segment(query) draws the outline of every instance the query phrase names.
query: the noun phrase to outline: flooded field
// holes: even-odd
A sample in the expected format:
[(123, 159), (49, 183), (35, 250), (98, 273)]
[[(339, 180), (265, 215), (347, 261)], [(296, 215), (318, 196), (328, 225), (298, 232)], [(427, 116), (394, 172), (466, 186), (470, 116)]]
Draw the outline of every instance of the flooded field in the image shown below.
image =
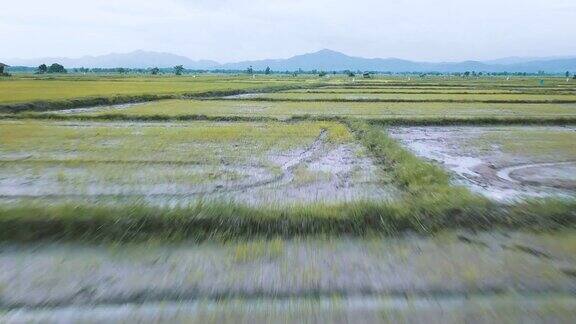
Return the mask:
[(534, 102), (559, 101), (576, 102), (576, 96), (574, 93), (556, 94), (537, 94), (515, 93), (420, 93), (416, 92), (406, 93), (361, 93), (355, 92), (351, 93), (335, 92), (334, 93), (317, 91), (319, 92), (303, 92), (295, 93), (287, 92), (267, 93), (248, 95), (243, 95), (231, 97), (231, 99), (246, 99), (261, 98), (283, 100), (325, 101), (334, 100), (346, 100), (350, 101), (359, 100), (374, 100), (391, 101), (395, 100), (432, 101), (461, 101), (468, 102), (481, 101), (524, 102)]
[[(356, 143), (343, 125), (332, 123), (298, 123), (294, 124), (240, 123), (134, 123), (32, 122), (5, 122), (1, 127), (14, 135), (4, 140), (0, 149), (2, 156), (0, 174), (0, 198), (12, 201), (25, 198), (98, 200), (141, 199), (159, 204), (185, 204), (203, 200), (232, 201), (256, 205), (267, 204), (288, 204), (318, 202), (340, 202), (377, 199), (392, 199), (395, 189), (383, 183), (385, 176), (374, 164), (363, 147)], [(25, 142), (18, 141), (18, 137), (26, 138)]]
[(571, 126), (563, 127), (543, 127), (523, 126), (487, 127), (398, 127), (388, 128), (387, 132), (393, 137), (398, 139), (417, 155), (442, 165), (453, 173), (457, 182), (465, 184), (475, 191), (498, 200), (512, 200), (521, 198), (556, 195), (562, 197), (575, 197), (576, 190), (576, 128)]
[[(370, 79), (338, 77), (246, 76), (219, 79), (215, 74), (205, 87), (188, 92), (201, 78), (170, 85), (173, 79), (134, 80), (119, 88), (119, 94), (140, 94), (139, 84), (158, 88), (163, 97), (111, 98), (55, 103), (23, 102), (24, 92), (14, 102), (25, 111), (0, 114), (0, 322), (28, 323), (177, 322), (217, 323), (256, 322), (416, 322), (445, 323), (480, 322), (572, 322), (576, 315), (576, 108), (574, 86), (562, 78), (546, 78), (544, 86), (537, 78), (380, 76)], [(45, 95), (38, 90), (29, 98), (46, 100), (60, 96), (56, 86)], [(34, 80), (26, 80), (22, 89), (40, 89)], [(115, 94), (108, 79), (105, 95)], [(267, 86), (284, 87), (264, 93)], [(76, 85), (66, 81), (67, 91)], [(91, 94), (92, 88), (78, 93)]]
[(264, 102), (240, 100), (165, 100), (161, 101), (128, 105), (104, 106), (74, 110), (51, 111), (52, 114), (96, 116), (117, 115), (124, 115), (136, 117), (151, 117), (157, 116), (172, 117), (198, 115), (226, 117), (234, 116), (251, 117), (269, 117), (285, 119), (295, 116), (309, 115), (321, 117), (328, 116), (383, 119), (400, 118), (420, 119), (429, 118), (478, 118), (487, 117), (510, 118), (545, 118), (576, 117), (576, 104), (567, 103), (537, 104), (497, 103), (481, 103), (477, 102), (467, 103), (450, 103), (428, 102), (416, 103), (372, 102), (324, 102), (320, 101), (300, 102), (281, 101), (277, 102)]

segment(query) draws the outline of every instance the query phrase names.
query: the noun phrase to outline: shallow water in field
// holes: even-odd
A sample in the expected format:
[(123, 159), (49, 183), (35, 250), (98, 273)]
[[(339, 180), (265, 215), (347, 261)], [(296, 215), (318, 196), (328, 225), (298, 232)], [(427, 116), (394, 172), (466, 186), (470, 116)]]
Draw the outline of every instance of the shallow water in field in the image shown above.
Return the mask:
[(60, 114), (64, 115), (80, 113), (85, 113), (102, 111), (111, 112), (117, 112), (138, 105), (143, 105), (147, 103), (125, 103), (127, 104), (108, 105), (94, 106), (92, 107), (76, 108), (48, 111), (43, 113), (50, 114)]
[[(85, 201), (99, 203), (111, 203), (137, 201), (164, 206), (190, 205), (200, 201), (221, 201), (255, 205), (288, 205), (312, 203), (334, 203), (364, 200), (392, 200), (398, 194), (393, 186), (382, 182), (385, 176), (360, 145), (350, 140), (340, 143), (331, 143), (327, 129), (316, 135), (299, 135), (273, 142), (271, 148), (261, 149), (264, 140), (253, 135), (243, 140), (225, 138), (216, 142), (200, 138), (187, 141), (180, 133), (190, 128), (211, 125), (224, 132), (235, 125), (228, 123), (181, 123), (65, 122), (43, 125), (38, 131), (56, 136), (44, 145), (30, 143), (30, 151), (23, 150), (17, 145), (2, 150), (0, 164), (0, 199), (7, 202), (36, 201), (45, 203)], [(72, 140), (65, 134), (89, 131), (95, 134), (84, 140)], [(138, 143), (143, 133), (154, 132), (167, 138), (161, 139), (152, 136), (142, 137), (143, 144)], [(15, 131), (26, 130), (28, 123), (10, 125)], [(266, 124), (244, 123), (242, 127), (250, 128), (262, 127)], [(296, 148), (281, 149), (288, 144)], [(268, 130), (257, 130), (266, 136)], [(99, 133), (110, 134), (100, 138)], [(122, 155), (127, 149), (131, 153)]]
[(392, 137), (398, 139), (409, 149), (419, 156), (438, 163), (454, 174), (455, 181), (469, 187), (476, 192), (500, 201), (512, 201), (528, 197), (543, 197), (547, 196), (568, 197), (576, 197), (576, 150), (573, 143), (576, 138), (576, 127), (511, 126), (501, 127), (488, 127), (454, 126), (452, 127), (392, 127), (386, 130)]

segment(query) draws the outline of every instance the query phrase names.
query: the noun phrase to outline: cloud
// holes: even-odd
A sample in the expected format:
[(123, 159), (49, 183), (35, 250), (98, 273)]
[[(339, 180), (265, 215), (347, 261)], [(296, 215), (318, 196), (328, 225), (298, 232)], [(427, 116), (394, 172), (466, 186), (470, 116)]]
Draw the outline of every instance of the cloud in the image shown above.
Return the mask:
[(447, 60), (478, 59), (515, 55), (527, 56), (576, 54), (576, 44), (572, 39), (571, 31), (576, 30), (576, 3), (571, 0), (482, 0), (393, 0), (387, 1), (365, 0), (348, 1), (310, 0), (247, 0), (243, 1), (223, 0), (201, 0), (197, 1), (175, 0), (108, 0), (90, 1), (54, 0), (21, 0), (7, 2), (0, 13), (0, 57), (75, 56), (102, 54), (140, 49), (171, 52), (198, 59), (207, 58), (225, 62), (238, 60), (288, 56), (324, 48), (330, 48), (356, 55), (372, 57), (398, 57), (422, 60)]

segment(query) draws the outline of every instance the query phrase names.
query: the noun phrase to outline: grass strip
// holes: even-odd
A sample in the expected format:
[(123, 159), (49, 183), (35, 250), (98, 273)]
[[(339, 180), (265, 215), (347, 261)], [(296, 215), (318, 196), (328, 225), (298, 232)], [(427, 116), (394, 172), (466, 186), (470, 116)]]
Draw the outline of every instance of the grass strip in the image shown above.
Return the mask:
[(553, 99), (533, 100), (520, 100), (498, 99), (395, 99), (361, 98), (352, 99), (340, 98), (316, 98), (312, 99), (300, 98), (279, 98), (257, 97), (251, 97), (249, 98), (206, 98), (206, 100), (232, 100), (258, 102), (348, 102), (371, 103), (478, 103), (501, 104), (571, 104), (576, 103), (576, 100)]
[[(484, 230), (501, 229), (544, 231), (559, 230), (576, 225), (576, 203), (572, 201), (550, 200), (531, 201), (508, 207), (494, 205), (475, 197), (463, 195), (461, 191), (444, 190), (440, 192), (427, 192), (410, 185), (412, 192), (397, 203), (378, 203), (360, 202), (336, 205), (317, 204), (284, 208), (262, 207), (258, 208), (229, 203), (200, 203), (184, 207), (171, 208), (155, 207), (144, 204), (110, 205), (79, 204), (0, 206), (0, 241), (26, 242), (44, 240), (56, 241), (115, 242), (147, 241), (152, 240), (175, 242), (184, 240), (199, 241), (230, 241), (240, 239), (313, 236), (342, 236), (359, 237), (373, 235), (398, 235), (404, 232), (412, 232), (426, 235), (449, 229)], [(417, 197), (416, 192), (423, 196)]]
[(284, 91), (281, 93), (292, 94), (333, 94), (340, 95), (347, 94), (351, 95), (364, 94), (382, 94), (386, 95), (401, 94), (414, 95), (429, 94), (440, 95), (438, 94), (457, 95), (518, 95), (516, 96), (525, 95), (574, 95), (574, 92), (569, 90), (552, 90), (542, 91), (538, 89), (540, 91), (523, 91), (513, 92), (512, 90), (490, 91), (474, 92), (472, 89), (469, 91), (410, 91), (395, 90), (392, 88), (387, 91), (369, 91), (369, 89), (358, 91), (322, 91), (318, 90), (298, 91)]
[[(224, 115), (220, 116), (199, 114), (179, 115), (172, 116), (159, 114), (155, 115), (139, 115), (115, 113), (97, 115), (65, 114), (24, 112), (17, 114), (8, 114), (0, 115), (0, 120), (44, 120), (67, 121), (140, 121), (144, 122), (163, 121), (229, 121), (256, 122), (279, 121), (291, 122), (304, 121), (329, 121), (348, 122), (350, 118), (339, 116), (304, 114), (306, 115), (295, 115), (285, 118), (266, 116)], [(367, 118), (362, 120), (374, 125), (401, 126), (455, 126), (510, 125), (554, 125), (559, 126), (576, 125), (576, 117), (452, 117), (389, 117), (383, 114), (382, 118)]]

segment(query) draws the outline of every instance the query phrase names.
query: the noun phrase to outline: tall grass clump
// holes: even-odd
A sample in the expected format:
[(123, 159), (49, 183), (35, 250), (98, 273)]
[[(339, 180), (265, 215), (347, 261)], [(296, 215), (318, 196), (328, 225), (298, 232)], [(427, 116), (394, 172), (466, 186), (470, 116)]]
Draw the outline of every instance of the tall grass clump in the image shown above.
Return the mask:
[(382, 127), (375, 126), (363, 121), (349, 121), (348, 125), (356, 135), (358, 140), (370, 151), (374, 159), (376, 159), (391, 176), (392, 181), (402, 190), (403, 194), (396, 208), (397, 215), (410, 221), (412, 228), (427, 231), (432, 231), (456, 223), (468, 226), (481, 227), (486, 227), (490, 225), (488, 219), (495, 211), (496, 206), (487, 199), (473, 193), (461, 186), (457, 186), (451, 183), (450, 175), (439, 167), (420, 159), (405, 149), (396, 141), (388, 136)]

